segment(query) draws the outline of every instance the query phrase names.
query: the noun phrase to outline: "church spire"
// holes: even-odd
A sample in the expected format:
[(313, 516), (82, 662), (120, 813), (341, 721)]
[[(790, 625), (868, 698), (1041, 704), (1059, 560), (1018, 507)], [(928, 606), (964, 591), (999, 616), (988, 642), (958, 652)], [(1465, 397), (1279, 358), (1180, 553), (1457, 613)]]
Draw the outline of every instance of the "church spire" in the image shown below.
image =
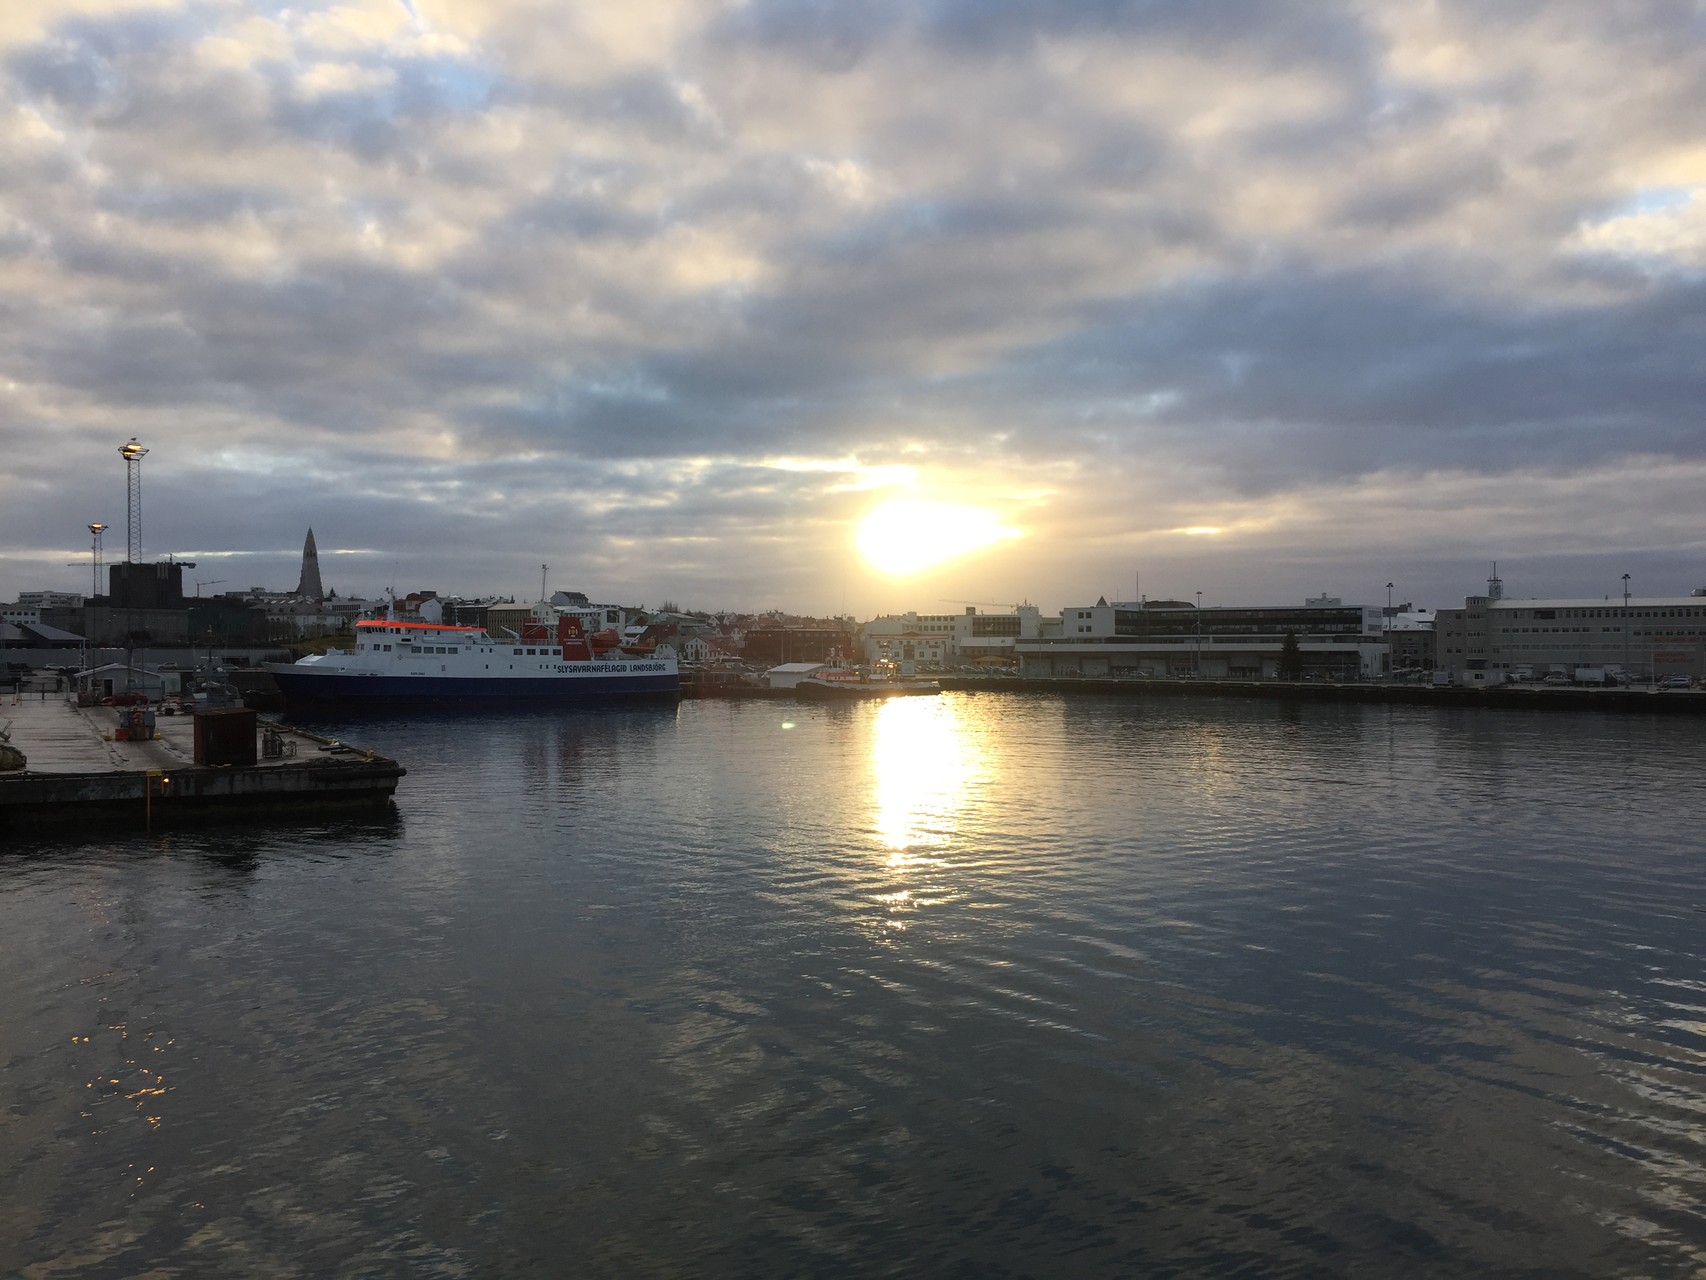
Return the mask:
[(315, 600), (324, 599), (324, 593), (321, 580), (313, 531), (309, 528), (304, 545), (301, 574), (296, 592), (297, 595)]

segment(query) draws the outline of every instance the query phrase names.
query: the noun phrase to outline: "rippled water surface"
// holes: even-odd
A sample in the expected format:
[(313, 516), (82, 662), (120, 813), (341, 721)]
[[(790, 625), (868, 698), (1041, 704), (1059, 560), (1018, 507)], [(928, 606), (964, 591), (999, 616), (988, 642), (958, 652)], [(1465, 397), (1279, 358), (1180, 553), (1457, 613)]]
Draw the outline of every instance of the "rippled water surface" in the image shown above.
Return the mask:
[(0, 858), (0, 1272), (57, 1277), (141, 1275), (1700, 1275), (1706, 1261), (1706, 877), (1702, 863), (1706, 726), (1681, 721), (1249, 703), (952, 696), (843, 708), (706, 702), (661, 709), (339, 722), (322, 728), (401, 758), (410, 770), (391, 821), (7, 844)]

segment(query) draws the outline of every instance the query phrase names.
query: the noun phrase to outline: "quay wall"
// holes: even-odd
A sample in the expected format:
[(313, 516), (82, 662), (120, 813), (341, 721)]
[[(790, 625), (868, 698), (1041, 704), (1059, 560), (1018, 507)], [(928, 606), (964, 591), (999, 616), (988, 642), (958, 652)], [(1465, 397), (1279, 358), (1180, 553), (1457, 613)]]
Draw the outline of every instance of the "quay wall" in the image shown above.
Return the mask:
[(151, 772), (134, 770), (0, 775), (0, 826), (20, 827), (79, 824), (97, 819), (135, 823), (232, 813), (293, 812), (387, 805), (406, 770), (391, 759), (377, 759), (313, 760), (254, 768), (209, 768), (193, 766)]
[(960, 676), (935, 677), (944, 691), (1065, 694), (1146, 698), (1237, 697), (1284, 701), (1378, 703), (1419, 706), (1546, 711), (1581, 711), (1673, 715), (1706, 715), (1706, 692), (1516, 686), (1485, 689), (1402, 684), (1152, 679), (1117, 679)]

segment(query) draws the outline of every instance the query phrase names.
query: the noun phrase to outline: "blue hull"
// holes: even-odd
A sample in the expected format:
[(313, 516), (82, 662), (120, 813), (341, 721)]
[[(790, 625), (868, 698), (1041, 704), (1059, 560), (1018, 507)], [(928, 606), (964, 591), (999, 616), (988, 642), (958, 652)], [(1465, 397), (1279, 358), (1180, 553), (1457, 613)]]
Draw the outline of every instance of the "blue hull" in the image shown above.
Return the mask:
[(275, 669), (271, 672), (287, 704), (381, 705), (407, 703), (508, 704), (575, 704), (620, 699), (672, 699), (680, 696), (679, 675), (616, 675), (567, 679), (523, 677), (496, 679), (448, 677), (380, 676), (334, 674), (310, 675)]

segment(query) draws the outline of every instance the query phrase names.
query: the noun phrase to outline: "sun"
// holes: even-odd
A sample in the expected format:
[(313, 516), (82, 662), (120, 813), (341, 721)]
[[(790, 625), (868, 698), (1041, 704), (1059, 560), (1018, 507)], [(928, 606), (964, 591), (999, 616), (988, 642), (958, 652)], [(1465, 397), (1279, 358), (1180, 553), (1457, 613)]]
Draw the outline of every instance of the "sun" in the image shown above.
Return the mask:
[(873, 509), (858, 526), (857, 546), (868, 563), (879, 572), (892, 576), (910, 575), (1021, 535), (1017, 530), (1003, 526), (995, 512), (974, 506), (922, 501), (893, 501)]

